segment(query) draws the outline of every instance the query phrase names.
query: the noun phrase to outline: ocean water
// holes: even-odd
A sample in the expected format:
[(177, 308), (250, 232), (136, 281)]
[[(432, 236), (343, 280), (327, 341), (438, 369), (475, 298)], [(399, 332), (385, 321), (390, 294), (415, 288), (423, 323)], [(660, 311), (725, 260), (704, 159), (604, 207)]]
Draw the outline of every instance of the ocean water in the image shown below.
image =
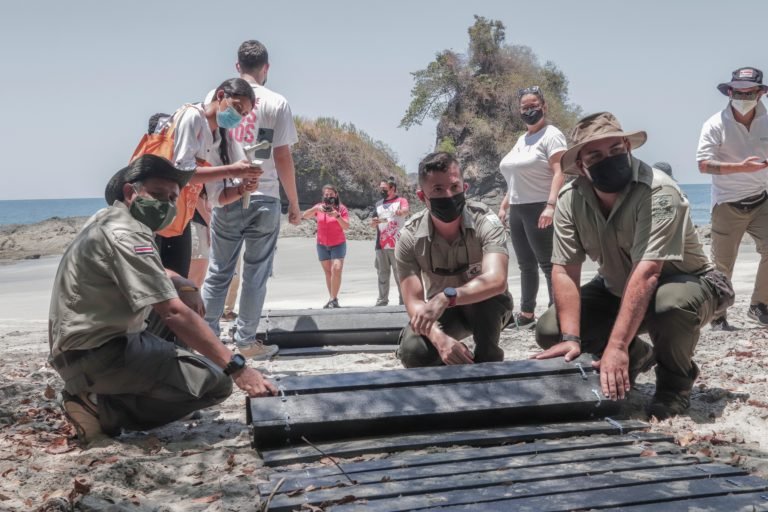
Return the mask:
[[(53, 217), (66, 217), (89, 216), (107, 205), (103, 198), (81, 198), (77, 199), (18, 200), (0, 200), (0, 225), (15, 224), (31, 224)], [(691, 205), (691, 212), (694, 225), (710, 224), (710, 184), (681, 184), (680, 187), (687, 196)]]

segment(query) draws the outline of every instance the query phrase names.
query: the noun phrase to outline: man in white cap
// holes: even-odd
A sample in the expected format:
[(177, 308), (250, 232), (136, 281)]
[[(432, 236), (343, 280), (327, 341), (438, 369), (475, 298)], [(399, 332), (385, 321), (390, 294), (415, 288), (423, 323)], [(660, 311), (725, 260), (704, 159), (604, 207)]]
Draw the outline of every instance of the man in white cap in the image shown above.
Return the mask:
[[(537, 343), (546, 350), (535, 357), (540, 359), (561, 356), (571, 361), (583, 351), (598, 355), (602, 392), (611, 399), (624, 398), (637, 375), (656, 364), (656, 389), (648, 414), (663, 419), (682, 413), (690, 405), (690, 392), (699, 372), (692, 358), (701, 329), (733, 295), (726, 277), (716, 271), (706, 255), (690, 217), (688, 201), (671, 178), (634, 157), (630, 152), (646, 142), (647, 136), (644, 131), (624, 132), (613, 114), (603, 112), (580, 119), (571, 135), (572, 145), (563, 155), (561, 162), (563, 172), (580, 176), (561, 188), (556, 205), (552, 279), (555, 304), (540, 319), (536, 328)], [(598, 276), (580, 287), (582, 263), (587, 256), (599, 263)], [(637, 337), (645, 331), (650, 336), (653, 348)]]
[[(718, 90), (729, 98), (728, 105), (705, 122), (702, 128), (697, 153), (699, 172), (712, 175), (712, 191), (711, 254), (717, 268), (731, 278), (742, 238), (746, 232), (755, 240), (757, 250), (761, 256), (747, 316), (763, 326), (768, 326), (768, 164), (768, 115), (760, 99), (768, 89), (762, 82), (763, 74), (757, 68), (743, 67), (732, 72), (732, 81), (718, 84)], [(732, 330), (724, 314), (712, 321), (713, 329)]]

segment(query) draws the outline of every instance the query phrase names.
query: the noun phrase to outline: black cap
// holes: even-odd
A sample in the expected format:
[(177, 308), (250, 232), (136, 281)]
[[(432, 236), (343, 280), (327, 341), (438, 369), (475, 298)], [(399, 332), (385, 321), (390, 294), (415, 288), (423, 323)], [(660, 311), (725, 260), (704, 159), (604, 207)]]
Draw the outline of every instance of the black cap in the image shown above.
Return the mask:
[(732, 88), (739, 89), (745, 89), (760, 86), (763, 91), (768, 90), (768, 87), (763, 85), (763, 74), (761, 70), (751, 67), (743, 67), (733, 71), (731, 81), (726, 83), (722, 83), (717, 86), (718, 90), (724, 95), (728, 95), (728, 91)]
[(173, 166), (167, 159), (151, 154), (146, 154), (137, 158), (127, 166), (117, 172), (109, 181), (105, 189), (105, 198), (107, 203), (111, 205), (117, 200), (124, 200), (123, 188), (124, 184), (144, 180), (150, 178), (164, 178), (176, 182), (180, 188), (185, 186), (191, 178), (194, 173), (193, 171), (184, 171)]

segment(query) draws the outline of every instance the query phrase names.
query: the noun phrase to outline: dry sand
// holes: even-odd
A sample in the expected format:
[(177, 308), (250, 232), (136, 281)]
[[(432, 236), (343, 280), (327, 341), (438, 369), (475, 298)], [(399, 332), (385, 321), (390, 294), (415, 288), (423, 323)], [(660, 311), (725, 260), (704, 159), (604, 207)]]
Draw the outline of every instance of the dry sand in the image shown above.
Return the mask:
[[(51, 257), (0, 266), (0, 476), (0, 510), (69, 510), (74, 502), (74, 510), (188, 511), (256, 510), (259, 499), (257, 485), (266, 482), (267, 470), (249, 444), (242, 392), (236, 391), (223, 405), (203, 411), (200, 419), (178, 422), (150, 432), (134, 432), (83, 450), (72, 440), (73, 432), (59, 412), (53, 398), (62, 381), (47, 364), (46, 319), (51, 283), (59, 258)], [(739, 296), (730, 316), (740, 330), (734, 333), (717, 333), (705, 328), (695, 357), (702, 369), (690, 412), (685, 416), (651, 425), (654, 431), (672, 433), (687, 450), (745, 467), (768, 478), (768, 379), (764, 363), (768, 354), (768, 332), (745, 319), (757, 260), (754, 248), (745, 246), (737, 264), (735, 284)], [(266, 307), (275, 309), (318, 307), (326, 300), (324, 285), (314, 251), (314, 240), (306, 238), (280, 239), (274, 278), (270, 281)], [(319, 373), (393, 369), (400, 367), (392, 354), (353, 354), (328, 357), (277, 360), (253, 365), (270, 374), (286, 372)], [(375, 300), (376, 282), (371, 241), (350, 242), (340, 300), (343, 306), (370, 306)], [(508, 360), (524, 359), (537, 351), (531, 330), (505, 330), (502, 342)], [(653, 374), (641, 376), (626, 409), (629, 416), (644, 419), (641, 408), (653, 392)], [(519, 298), (519, 278), (512, 262), (509, 283), (515, 298)], [(593, 267), (584, 270), (586, 276), (595, 271)], [(390, 301), (396, 301), (394, 286)], [(539, 303), (546, 301), (542, 290)]]

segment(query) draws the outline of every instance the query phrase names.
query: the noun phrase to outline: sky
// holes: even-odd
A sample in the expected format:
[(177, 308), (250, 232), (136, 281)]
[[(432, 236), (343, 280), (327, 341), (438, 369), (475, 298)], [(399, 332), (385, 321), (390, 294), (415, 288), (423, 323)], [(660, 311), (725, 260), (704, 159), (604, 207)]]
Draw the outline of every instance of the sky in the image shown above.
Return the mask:
[(381, 2), (343, 0), (258, 2), (254, 1), (39, 1), (30, 0), (5, 4), (0, 25), (0, 92), (6, 121), (0, 125), (4, 186), (0, 188), (0, 199), (100, 197), (110, 176), (127, 162), (154, 112), (171, 112), (183, 103), (200, 101), (208, 91), (235, 74), (236, 49), (244, 39), (258, 39), (268, 47), (271, 65), (267, 86), (287, 97), (294, 114), (307, 118), (330, 117), (353, 124), (390, 146), (408, 172), (414, 172), (420, 158), (435, 148), (435, 121), (407, 130), (397, 127), (410, 101), (413, 72), (423, 68), (444, 48), (465, 54), (474, 13), (505, 23), (507, 43), (530, 46), (542, 62), (553, 61), (570, 80), (570, 100), (588, 113), (605, 110), (614, 112), (626, 130), (646, 129), (649, 142), (635, 154), (649, 163), (668, 160), (681, 183), (709, 183), (696, 169), (695, 152), (702, 123), (728, 103), (716, 89), (717, 83), (729, 81), (732, 70), (749, 65), (768, 71), (765, 33), (768, 22), (768, 1), (748, 0), (732, 4), (707, 0), (692, 2), (646, 0), (642, 2), (590, 1), (523, 2), (514, 0), (460, 2), (451, 0), (392, 0)]

